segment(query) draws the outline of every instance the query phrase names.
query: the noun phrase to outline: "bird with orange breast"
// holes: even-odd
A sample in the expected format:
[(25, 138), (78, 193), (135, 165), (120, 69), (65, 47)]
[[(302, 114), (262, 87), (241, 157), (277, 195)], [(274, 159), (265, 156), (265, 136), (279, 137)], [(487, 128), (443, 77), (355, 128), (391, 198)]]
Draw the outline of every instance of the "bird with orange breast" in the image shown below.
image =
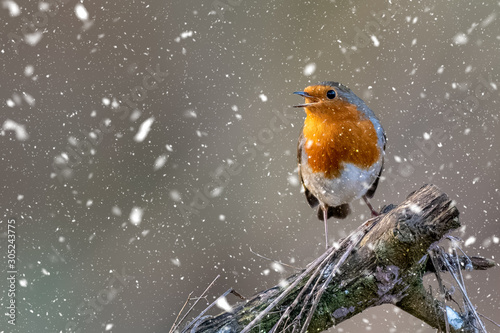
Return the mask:
[(304, 108), (307, 115), (299, 138), (297, 155), (298, 159), (299, 178), (304, 187), (307, 201), (312, 208), (318, 207), (318, 219), (324, 220), (326, 245), (328, 249), (328, 231), (327, 220), (332, 216), (343, 220), (350, 212), (349, 203), (362, 197), (371, 211), (372, 217), (378, 215), (367, 199), (372, 198), (376, 190), (383, 167), (385, 151), (386, 138), (385, 133), (379, 121), (371, 109), (347, 87), (339, 83), (328, 81), (305, 88), (303, 91), (293, 93), (305, 97), (305, 103), (293, 106)]

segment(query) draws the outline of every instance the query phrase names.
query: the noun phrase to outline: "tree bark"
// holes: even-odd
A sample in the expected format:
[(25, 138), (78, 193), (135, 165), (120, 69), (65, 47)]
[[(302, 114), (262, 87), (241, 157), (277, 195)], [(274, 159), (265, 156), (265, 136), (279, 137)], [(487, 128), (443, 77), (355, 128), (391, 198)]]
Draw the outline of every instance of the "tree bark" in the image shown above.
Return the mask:
[[(288, 287), (282, 285), (260, 292), (249, 300), (234, 307), (232, 312), (227, 312), (211, 318), (205, 317), (187, 328), (187, 332), (270, 332), (293, 301), (299, 302), (298, 307), (290, 307), (287, 318), (282, 318), (284, 325), (273, 329), (277, 332), (292, 332), (294, 327), (299, 331), (307, 315), (301, 311), (311, 306), (311, 301), (318, 292), (315, 287), (327, 282), (326, 289), (317, 303), (308, 326), (308, 332), (320, 332), (340, 323), (373, 306), (390, 303), (420, 319), (435, 328), (444, 330), (448, 325), (450, 332), (473, 332), (474, 328), (464, 321), (460, 324), (445, 322), (446, 304), (427, 293), (421, 278), (427, 273), (436, 271), (429, 258), (428, 253), (450, 231), (459, 227), (459, 213), (453, 201), (434, 185), (426, 185), (408, 196), (406, 200), (397, 206), (386, 207), (381, 215), (366, 222), (343, 241), (341, 247), (337, 249), (330, 248), (311, 266), (287, 279)], [(479, 257), (474, 257), (472, 268), (477, 269), (485, 269), (495, 265), (492, 261)], [(322, 260), (328, 262), (313, 281), (313, 268)], [(263, 310), (274, 308), (261, 318), (257, 317)], [(250, 328), (248, 324), (255, 321), (259, 322)], [(355, 246), (353, 251), (347, 251), (350, 245)], [(439, 271), (446, 270), (440, 266)], [(336, 262), (339, 266), (334, 268)]]

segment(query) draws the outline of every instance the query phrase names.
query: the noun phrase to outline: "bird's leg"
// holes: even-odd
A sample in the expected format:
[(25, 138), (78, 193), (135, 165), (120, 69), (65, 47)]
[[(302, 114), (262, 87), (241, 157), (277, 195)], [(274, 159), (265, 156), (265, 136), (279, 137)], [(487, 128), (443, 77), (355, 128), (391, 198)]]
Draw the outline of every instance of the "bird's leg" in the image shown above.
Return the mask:
[(324, 205), (326, 206), (322, 206), (323, 215), (325, 231), (325, 248), (328, 249), (328, 226), (327, 222), (328, 216), (328, 206)]
[(365, 196), (367, 195), (363, 195), (362, 197), (365, 202), (370, 210), (371, 211), (372, 217), (378, 216), (381, 214), (375, 210), (368, 200), (369, 199)]

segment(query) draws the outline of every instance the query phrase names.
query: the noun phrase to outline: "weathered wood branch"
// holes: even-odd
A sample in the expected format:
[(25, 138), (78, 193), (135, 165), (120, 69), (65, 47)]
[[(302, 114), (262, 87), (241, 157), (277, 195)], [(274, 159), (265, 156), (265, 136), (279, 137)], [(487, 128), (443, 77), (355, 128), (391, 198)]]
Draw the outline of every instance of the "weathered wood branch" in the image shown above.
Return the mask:
[[(424, 287), (422, 278), (425, 274), (436, 271), (427, 254), (450, 231), (459, 227), (459, 213), (451, 199), (434, 185), (426, 185), (411, 194), (401, 204), (384, 209), (383, 214), (366, 222), (340, 243), (339, 248), (330, 248), (303, 271), (287, 278), (288, 286), (277, 286), (259, 293), (249, 300), (234, 307), (233, 311), (224, 313), (212, 318), (205, 317), (183, 331), (190, 332), (302, 332), (320, 332), (340, 323), (373, 306), (390, 303), (422, 320), (431, 326), (443, 330), (448, 326), (451, 332), (474, 332), (475, 328), (464, 321), (448, 323), (444, 314), (452, 310), (445, 305), (441, 299), (435, 299)], [(493, 261), (478, 257), (470, 259), (463, 255), (459, 260), (469, 269), (485, 269), (496, 265)], [(445, 271), (446, 267), (442, 262), (438, 262), (438, 271)]]
[[(481, 257), (474, 256), (468, 257), (463, 255), (459, 256), (460, 264), (461, 268), (467, 270), (485, 270), (495, 266), (495, 262), (493, 260)], [(427, 260), (426, 270), (425, 274), (436, 273), (436, 269), (433, 264), (431, 260)], [(445, 272), (449, 269), (442, 263), (442, 260), (438, 260), (439, 270)], [(444, 256), (450, 259), (448, 260), (452, 260), (451, 255), (446, 253), (445, 252)], [(472, 266), (467, 267), (471, 264)]]

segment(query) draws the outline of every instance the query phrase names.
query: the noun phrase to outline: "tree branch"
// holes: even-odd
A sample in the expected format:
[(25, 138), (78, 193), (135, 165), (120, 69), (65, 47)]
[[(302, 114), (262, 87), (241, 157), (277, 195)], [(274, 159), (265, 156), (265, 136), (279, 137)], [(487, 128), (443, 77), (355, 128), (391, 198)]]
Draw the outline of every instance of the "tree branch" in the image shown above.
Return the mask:
[[(370, 307), (391, 303), (436, 328), (443, 329), (449, 325), (445, 320), (446, 313), (451, 332), (474, 332), (476, 327), (465, 320), (456, 320), (466, 316), (456, 312), (425, 290), (422, 279), (425, 274), (436, 271), (427, 254), (429, 250), (437, 248), (436, 244), (450, 231), (459, 227), (459, 213), (453, 202), (434, 185), (426, 185), (411, 194), (399, 205), (386, 208), (380, 216), (367, 221), (341, 242), (339, 248), (330, 248), (300, 273), (290, 276), (285, 287), (281, 284), (259, 293), (249, 300), (236, 306), (232, 312), (226, 312), (212, 318), (204, 318), (190, 327), (186, 327), (182, 332), (286, 332), (323, 331), (348, 319)], [(479, 257), (461, 256), (460, 268), (486, 269), (495, 265), (493, 261)], [(438, 271), (448, 270), (443, 261), (451, 260), (443, 252)]]

